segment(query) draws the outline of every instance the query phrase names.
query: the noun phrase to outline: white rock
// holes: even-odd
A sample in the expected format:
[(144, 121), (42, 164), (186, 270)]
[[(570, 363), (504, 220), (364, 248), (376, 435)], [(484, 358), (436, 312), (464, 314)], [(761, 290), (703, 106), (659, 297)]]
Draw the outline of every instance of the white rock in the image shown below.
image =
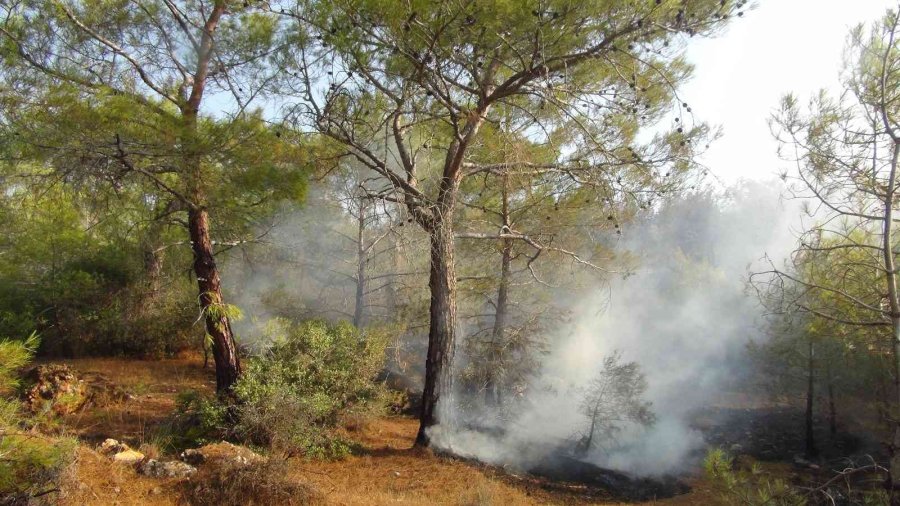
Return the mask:
[(135, 450), (129, 448), (116, 454), (111, 457), (114, 462), (126, 464), (133, 464), (137, 463), (141, 461), (145, 458), (145, 455)]

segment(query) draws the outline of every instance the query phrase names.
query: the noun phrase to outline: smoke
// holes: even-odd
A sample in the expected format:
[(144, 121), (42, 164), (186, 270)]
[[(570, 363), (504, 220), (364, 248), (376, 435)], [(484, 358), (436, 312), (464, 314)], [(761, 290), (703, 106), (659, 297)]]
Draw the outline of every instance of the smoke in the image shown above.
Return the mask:
[(625, 361), (637, 361), (647, 380), (646, 399), (652, 402), (657, 421), (649, 428), (626, 425), (614, 440), (591, 451), (585, 459), (597, 465), (641, 475), (655, 475), (678, 472), (694, 461), (704, 447), (703, 435), (691, 428), (691, 412), (713, 403), (740, 381), (747, 368), (743, 359), (746, 342), (765, 337), (763, 310), (746, 285), (747, 273), (764, 267), (766, 255), (774, 260), (787, 257), (796, 242), (791, 225), (799, 213), (780, 198), (782, 187), (776, 183), (746, 183), (719, 194), (708, 192), (687, 195), (667, 203), (653, 215), (629, 226), (619, 247), (638, 256), (640, 262), (634, 275), (612, 281), (609, 285), (563, 299), (574, 315), (569, 325), (550, 337), (550, 352), (522, 398), (495, 431), (482, 428), (492, 423), (491, 413), (468, 406), (456, 417), (479, 421), (451, 430), (444, 426), (435, 427), (431, 435), (436, 444), (459, 454), (487, 462), (528, 469), (550, 453), (573, 448), (575, 437), (586, 430), (589, 419), (579, 410), (584, 388), (599, 371), (604, 357), (618, 351)]
[(355, 270), (355, 245), (348, 238), (355, 236), (354, 225), (338, 201), (327, 194), (324, 188), (314, 187), (311, 192), (312, 196), (303, 208), (287, 207), (280, 212), (260, 243), (241, 251), (241, 255), (231, 255), (225, 268), (227, 297), (243, 311), (245, 318), (234, 323), (236, 333), (242, 345), (258, 351), (268, 346), (266, 325), (274, 318), (283, 317), (294, 319), (323, 318), (333, 320), (352, 319), (355, 285), (352, 276)]

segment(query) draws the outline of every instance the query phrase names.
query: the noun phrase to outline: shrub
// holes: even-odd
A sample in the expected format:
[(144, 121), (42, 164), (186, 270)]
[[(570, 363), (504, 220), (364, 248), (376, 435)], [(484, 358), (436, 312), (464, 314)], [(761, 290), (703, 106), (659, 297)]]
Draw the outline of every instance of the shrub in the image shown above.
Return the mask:
[(300, 454), (310, 457), (331, 458), (347, 455), (351, 448), (350, 442), (338, 435), (337, 428), (343, 424), (363, 425), (367, 417), (387, 407), (389, 392), (374, 379), (383, 366), (388, 333), (384, 331), (359, 331), (348, 323), (331, 324), (321, 321), (295, 323), (278, 319), (267, 327), (266, 337), (272, 344), (266, 352), (246, 362), (244, 373), (234, 387), (233, 399), (218, 399), (191, 392), (180, 395), (175, 417), (155, 431), (154, 443), (165, 451), (173, 451), (224, 438), (259, 447), (267, 447), (289, 455)]
[(331, 324), (321, 321), (310, 321), (297, 324), (281, 319), (269, 325), (267, 333), (273, 344), (265, 354), (250, 361), (243, 375), (234, 388), (238, 401), (236, 430), (239, 435), (254, 444), (274, 447), (288, 452), (320, 457), (340, 456), (349, 450), (347, 443), (335, 436), (333, 431), (343, 419), (368, 413), (384, 404), (384, 389), (373, 380), (383, 365), (387, 337), (385, 332), (369, 331), (361, 332), (348, 323)]
[(26, 430), (15, 395), (18, 386), (17, 371), (30, 361), (38, 344), (37, 336), (33, 334), (24, 341), (0, 340), (0, 504), (26, 503), (30, 499), (43, 496), (55, 489), (62, 472), (73, 459), (75, 444), (71, 439), (50, 438), (33, 431)]
[(749, 470), (736, 470), (733, 458), (720, 449), (713, 449), (708, 454), (704, 462), (704, 468), (714, 487), (726, 504), (744, 504), (750, 506), (760, 505), (787, 506), (800, 506), (806, 504), (805, 498), (799, 494), (783, 480), (770, 478), (762, 470), (759, 465), (754, 463)]
[(176, 402), (176, 407), (173, 416), (154, 428), (150, 440), (155, 447), (162, 453), (173, 453), (233, 436), (228, 427), (228, 405), (213, 397), (207, 397), (195, 391), (187, 391), (179, 393)]

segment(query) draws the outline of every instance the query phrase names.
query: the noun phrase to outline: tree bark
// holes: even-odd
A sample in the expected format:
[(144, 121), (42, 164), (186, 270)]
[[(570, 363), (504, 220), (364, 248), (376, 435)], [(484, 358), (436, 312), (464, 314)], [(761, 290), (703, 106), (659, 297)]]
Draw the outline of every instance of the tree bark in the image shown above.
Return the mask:
[(225, 313), (219, 272), (214, 259), (212, 244), (210, 237), (208, 215), (204, 208), (195, 208), (188, 211), (189, 232), (194, 256), (194, 269), (198, 284), (200, 307), (204, 315), (206, 331), (212, 338), (212, 353), (215, 364), (217, 391), (221, 393), (229, 390), (241, 374), (241, 367), (229, 319)]
[[(456, 277), (454, 261), (454, 242), (453, 223), (457, 194), (461, 178), (461, 168), (466, 150), (476, 135), (485, 118), (489, 106), (482, 103), (475, 110), (463, 130), (462, 136), (451, 143), (445, 158), (443, 176), (440, 182), (437, 198), (426, 220), (416, 213), (420, 224), (429, 231), (431, 244), (431, 260), (429, 286), (431, 295), (430, 308), (429, 338), (420, 424), (415, 446), (428, 446), (430, 442), (429, 429), (440, 422), (452, 424), (452, 365), (455, 348), (457, 314), (456, 301)], [(403, 165), (412, 167), (408, 159)], [(399, 130), (395, 128), (395, 135), (399, 136)]]
[(197, 139), (199, 114), (204, 95), (214, 48), (214, 34), (226, 9), (226, 1), (216, 0), (204, 24), (197, 52), (197, 65), (186, 101), (181, 111), (183, 119), (186, 149), (184, 153), (185, 175), (191, 201), (188, 210), (188, 226), (194, 258), (194, 271), (197, 278), (200, 308), (204, 316), (206, 331), (211, 338), (212, 352), (215, 365), (217, 390), (219, 394), (228, 393), (240, 375), (241, 368), (236, 346), (221, 290), (221, 280), (215, 260), (209, 226), (202, 159), (202, 155), (196, 151), (200, 144)]
[(144, 271), (146, 286), (146, 292), (142, 298), (144, 302), (149, 302), (153, 300), (159, 291), (163, 264), (163, 252), (153, 245), (155, 243), (146, 243), (143, 252), (144, 264)]
[(431, 295), (430, 312), (429, 344), (426, 361), (425, 381), (420, 419), (420, 426), (416, 440), (416, 446), (428, 446), (430, 441), (429, 429), (440, 422), (450, 422), (451, 397), (453, 384), (451, 366), (455, 350), (456, 326), (456, 277), (454, 263), (454, 249), (452, 225), (452, 219), (445, 217), (436, 223), (431, 233), (431, 260), (429, 286)]
[(358, 220), (357, 251), (357, 268), (356, 283), (355, 306), (353, 323), (356, 328), (360, 328), (364, 323), (365, 296), (366, 284), (366, 265), (368, 256), (365, 244), (365, 233), (366, 207), (360, 205)]
[(508, 296), (512, 243), (512, 239), (503, 239), (503, 248), (501, 254), (501, 272), (499, 282), (495, 312), (495, 318), (489, 351), (488, 372), (485, 388), (485, 399), (486, 405), (494, 407), (499, 406), (501, 402), (502, 374), (502, 349), (503, 351), (508, 315)]
[[(495, 319), (492, 331), (488, 365), (488, 373), (485, 388), (485, 402), (487, 406), (493, 407), (499, 406), (501, 401), (500, 389), (502, 388), (502, 366), (501, 362), (508, 316), (508, 293), (510, 281), (512, 250), (512, 240), (505, 237), (502, 241), (501, 260), (501, 267), (495, 311)], [(509, 232), (511, 225), (509, 211), (508, 188), (508, 178), (504, 176), (502, 192), (501, 213), (503, 222), (502, 227), (504, 232)]]
[[(895, 406), (900, 406), (900, 297), (898, 293), (897, 270), (895, 266), (893, 234), (893, 208), (895, 199), (898, 157), (900, 159), (900, 144), (895, 141), (892, 156), (891, 166), (884, 198), (884, 215), (882, 252), (885, 266), (888, 297), (892, 327), (892, 355), (894, 370)], [(900, 489), (900, 422), (895, 422), (894, 433), (891, 446), (890, 475), (892, 489)]]

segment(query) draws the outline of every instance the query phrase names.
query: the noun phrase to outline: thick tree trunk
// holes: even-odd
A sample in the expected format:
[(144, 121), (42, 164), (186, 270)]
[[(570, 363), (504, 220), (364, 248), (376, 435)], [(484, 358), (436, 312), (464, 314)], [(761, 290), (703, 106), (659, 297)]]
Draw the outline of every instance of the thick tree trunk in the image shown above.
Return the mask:
[(810, 337), (808, 344), (808, 366), (807, 389), (806, 401), (805, 424), (805, 452), (807, 457), (814, 457), (818, 454), (815, 443), (813, 417), (814, 409), (814, 343)]
[(451, 408), (452, 380), (451, 367), (455, 350), (456, 324), (456, 277), (454, 265), (454, 239), (450, 217), (446, 217), (436, 223), (431, 233), (431, 261), (429, 285), (431, 295), (430, 312), (429, 344), (426, 361), (425, 381), (420, 419), (420, 426), (416, 440), (416, 446), (427, 446), (430, 441), (428, 429), (440, 422), (446, 423), (450, 422), (448, 415)]
[(217, 392), (222, 393), (228, 391), (237, 380), (241, 372), (241, 367), (230, 323), (226, 314), (221, 289), (221, 282), (218, 269), (214, 260), (212, 243), (210, 237), (208, 215), (204, 208), (194, 208), (188, 211), (189, 232), (194, 256), (194, 270), (198, 283), (200, 307), (205, 317), (206, 332), (211, 336), (213, 358), (215, 363)]

